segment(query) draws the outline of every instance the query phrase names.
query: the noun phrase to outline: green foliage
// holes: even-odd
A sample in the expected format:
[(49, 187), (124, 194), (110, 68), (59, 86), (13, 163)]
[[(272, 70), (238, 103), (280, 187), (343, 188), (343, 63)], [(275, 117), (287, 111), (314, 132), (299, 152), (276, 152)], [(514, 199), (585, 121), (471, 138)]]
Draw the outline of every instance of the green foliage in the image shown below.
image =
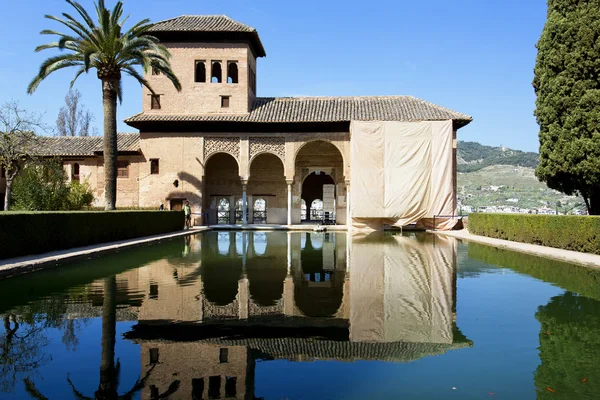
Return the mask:
[[(59, 40), (37, 47), (36, 51), (55, 49), (60, 51), (57, 55), (49, 58), (42, 63), (37, 76), (33, 79), (28, 88), (30, 94), (34, 92), (43, 79), (55, 71), (65, 68), (77, 67), (77, 71), (71, 84), (71, 88), (77, 78), (91, 69), (95, 69), (100, 80), (121, 80), (121, 72), (131, 76), (154, 93), (148, 82), (134, 67), (141, 65), (146, 73), (152, 67), (170, 80), (178, 91), (182, 90), (180, 82), (171, 69), (169, 61), (170, 54), (165, 46), (159, 43), (158, 38), (147, 34), (152, 25), (148, 18), (136, 23), (128, 30), (123, 28), (128, 17), (123, 17), (123, 3), (119, 0), (111, 11), (106, 8), (104, 0), (98, 0), (95, 4), (97, 21), (94, 21), (87, 11), (76, 1), (67, 0), (81, 21), (64, 12), (62, 18), (46, 14), (46, 18), (57, 22), (71, 31), (66, 34), (52, 30), (42, 30), (41, 35), (57, 35)], [(122, 99), (120, 83), (116, 89), (119, 99)]]
[(70, 190), (66, 182), (67, 178), (60, 161), (56, 159), (37, 162), (31, 162), (26, 165), (21, 173), (15, 180), (13, 190), (13, 209), (18, 210), (28, 210), (32, 211), (51, 210), (64, 210), (68, 209), (68, 202), (67, 198)]
[(92, 190), (87, 182), (82, 183), (74, 182), (68, 183), (66, 174), (59, 159), (53, 159), (36, 162), (30, 162), (24, 167), (22, 172), (15, 180), (13, 191), (13, 208), (16, 210), (39, 211), (64, 210), (81, 210), (90, 207), (94, 197)]
[(600, 301), (576, 295), (568, 292), (560, 296), (553, 297), (547, 305), (539, 307), (536, 317), (541, 324), (539, 354), (541, 362), (536, 371), (534, 377), (537, 394), (537, 399), (562, 399), (566, 400), (598, 398), (600, 391), (600, 370), (597, 365), (600, 358)]
[(600, 271), (586, 267), (571, 264), (563, 262), (534, 256), (475, 243), (469, 243), (468, 248), (468, 257), (486, 263), (512, 269), (516, 271), (553, 284), (570, 291), (575, 292), (600, 301)]
[(183, 213), (172, 211), (134, 211), (88, 212), (66, 211), (68, 212), (9, 212), (0, 214), (0, 243), (2, 243), (2, 251), (0, 258), (7, 258), (90, 245), (153, 235), (181, 230), (184, 224)]
[(538, 50), (533, 86), (537, 95), (535, 115), (540, 126), (540, 164), (536, 171), (537, 177), (552, 188), (568, 194), (579, 193), (588, 200), (590, 214), (600, 214), (600, 39), (600, 0), (548, 0), (548, 17), (537, 46)]
[(67, 198), (68, 206), (68, 210), (78, 210), (89, 209), (91, 205), (94, 200), (94, 195), (92, 190), (87, 180), (82, 183), (74, 181), (70, 182), (70, 190)]
[(474, 234), (513, 241), (528, 243), (576, 251), (600, 254), (600, 217), (575, 216), (537, 215), (509, 214), (474, 213), (469, 215), (468, 227), (470, 232)]
[(458, 141), (457, 154), (458, 158), (464, 160), (467, 164), (458, 163), (457, 168), (457, 172), (471, 172), (479, 170), (492, 165), (509, 165), (532, 168), (538, 167), (539, 158), (538, 154), (533, 152), (524, 152), (519, 150), (503, 149), (499, 147), (486, 146), (476, 142), (472, 142)]

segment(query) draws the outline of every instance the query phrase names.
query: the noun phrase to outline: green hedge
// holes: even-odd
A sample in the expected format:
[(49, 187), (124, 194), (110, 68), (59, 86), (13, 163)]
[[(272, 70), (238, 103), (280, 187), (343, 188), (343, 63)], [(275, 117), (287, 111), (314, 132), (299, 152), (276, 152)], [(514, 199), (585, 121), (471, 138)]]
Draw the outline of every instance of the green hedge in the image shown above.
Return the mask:
[(600, 254), (600, 217), (592, 216), (571, 216), (512, 214), (473, 213), (469, 215), (468, 229), (473, 234), (525, 243), (529, 243), (576, 251)]
[(184, 224), (184, 217), (182, 212), (170, 211), (134, 211), (68, 212), (0, 212), (0, 259), (47, 252), (108, 242), (147, 236), (176, 231), (182, 229)]

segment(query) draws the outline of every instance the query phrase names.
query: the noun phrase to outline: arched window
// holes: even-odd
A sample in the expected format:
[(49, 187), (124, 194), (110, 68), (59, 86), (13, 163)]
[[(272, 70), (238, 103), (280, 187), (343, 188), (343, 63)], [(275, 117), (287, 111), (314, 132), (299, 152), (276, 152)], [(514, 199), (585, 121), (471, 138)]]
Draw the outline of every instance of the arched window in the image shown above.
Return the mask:
[(217, 245), (218, 253), (221, 255), (227, 255), (229, 254), (230, 244), (230, 236), (229, 232), (219, 232), (218, 235), (217, 241)]
[(221, 83), (222, 81), (222, 74), (221, 63), (217, 61), (212, 63), (211, 78), (211, 82), (214, 83)]
[(203, 61), (196, 61), (195, 68), (195, 82), (200, 83), (205, 83), (206, 81), (206, 69), (205, 62)]
[(228, 65), (228, 83), (232, 83), (234, 84), (238, 83), (238, 67), (236, 62), (229, 62)]
[(74, 163), (72, 166), (72, 180), (75, 181), (79, 182), (80, 178), (80, 167), (78, 163)]
[(220, 224), (229, 224), (230, 222), (230, 204), (228, 199), (226, 198), (222, 198), (218, 201), (217, 212), (217, 223)]
[(254, 253), (259, 256), (263, 256), (266, 252), (267, 244), (267, 237), (266, 233), (262, 232), (255, 232), (254, 234), (253, 241)]
[(323, 218), (323, 201), (320, 199), (316, 199), (312, 201), (310, 209), (310, 219), (313, 220), (322, 220)]
[(307, 209), (306, 202), (303, 198), (301, 201), (301, 220), (306, 220), (307, 218)]
[(242, 205), (243, 201), (241, 197), (236, 201), (235, 208), (235, 220), (236, 224), (240, 224), (243, 223), (243, 209)]
[(267, 214), (266, 203), (265, 199), (261, 198), (257, 198), (254, 202), (253, 213), (253, 221), (256, 225), (256, 223), (261, 224), (267, 223)]

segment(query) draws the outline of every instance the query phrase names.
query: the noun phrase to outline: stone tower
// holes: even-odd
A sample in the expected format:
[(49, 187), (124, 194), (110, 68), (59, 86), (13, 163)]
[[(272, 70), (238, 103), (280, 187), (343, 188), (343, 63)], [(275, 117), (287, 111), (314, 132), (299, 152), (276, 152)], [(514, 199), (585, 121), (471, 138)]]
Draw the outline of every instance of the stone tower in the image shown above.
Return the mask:
[(179, 115), (203, 115), (226, 114), (243, 115), (248, 113), (256, 96), (256, 74), (257, 58), (266, 55), (256, 29), (235, 21), (225, 15), (217, 16), (204, 15), (198, 16), (186, 15), (156, 23), (149, 33), (159, 38), (172, 54), (171, 62), (172, 70), (181, 82), (182, 91), (178, 93), (169, 80), (156, 71), (148, 71), (146, 77), (157, 96), (152, 95), (148, 89), (143, 88), (143, 112), (150, 114)]

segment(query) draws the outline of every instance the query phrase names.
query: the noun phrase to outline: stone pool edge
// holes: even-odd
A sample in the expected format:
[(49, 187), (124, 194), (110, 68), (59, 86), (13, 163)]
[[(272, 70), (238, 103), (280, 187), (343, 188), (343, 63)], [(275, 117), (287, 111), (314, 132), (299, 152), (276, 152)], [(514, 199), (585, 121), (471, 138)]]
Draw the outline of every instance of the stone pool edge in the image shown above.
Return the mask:
[(4, 260), (0, 260), (0, 279), (7, 278), (13, 276), (51, 268), (58, 266), (65, 262), (69, 262), (88, 257), (114, 252), (119, 250), (132, 248), (194, 234), (205, 231), (210, 230), (210, 227), (195, 227), (191, 229), (173, 232), (169, 233), (119, 241), (103, 243), (94, 245), (61, 250), (34, 255), (12, 258)]
[(429, 230), (430, 233), (445, 236), (455, 237), (455, 238), (491, 246), (499, 248), (533, 255), (579, 265), (593, 269), (600, 270), (600, 255), (579, 252), (537, 245), (499, 239), (482, 236), (474, 235), (464, 229), (455, 231), (437, 231)]

